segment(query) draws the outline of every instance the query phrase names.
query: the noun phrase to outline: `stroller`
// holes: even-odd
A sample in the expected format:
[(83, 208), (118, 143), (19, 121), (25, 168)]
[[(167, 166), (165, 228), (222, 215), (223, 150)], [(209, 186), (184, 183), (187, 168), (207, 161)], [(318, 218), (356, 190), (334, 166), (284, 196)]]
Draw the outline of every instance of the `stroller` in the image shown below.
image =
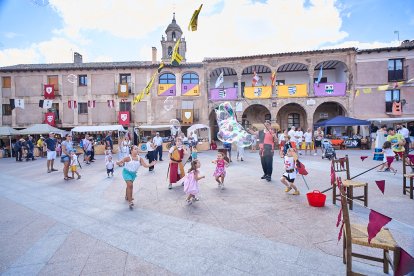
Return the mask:
[(323, 139), (322, 142), (322, 159), (326, 158), (329, 160), (336, 159), (336, 152), (332, 145), (332, 143), (327, 139)]

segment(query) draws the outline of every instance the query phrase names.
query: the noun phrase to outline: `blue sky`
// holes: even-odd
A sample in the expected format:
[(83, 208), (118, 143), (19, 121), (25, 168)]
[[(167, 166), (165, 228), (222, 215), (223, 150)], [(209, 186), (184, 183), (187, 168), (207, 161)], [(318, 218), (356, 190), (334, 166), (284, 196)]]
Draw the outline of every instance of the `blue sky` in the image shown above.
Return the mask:
[[(394, 31), (399, 31), (400, 40), (414, 39), (414, 1), (406, 0), (272, 0), (213, 0), (201, 2), (189, 0), (158, 0), (150, 1), (126, 0), (0, 0), (0, 66), (25, 63), (72, 62), (72, 51), (79, 51), (84, 57), (84, 61), (106, 61), (151, 60), (151, 46), (157, 47), (159, 60), (161, 51), (160, 40), (175, 11), (178, 23), (184, 32), (188, 47), (187, 57), (188, 61), (200, 61), (205, 57), (249, 55), (339, 47), (350, 47), (365, 48), (394, 46), (398, 45), (397, 36)], [(199, 28), (197, 32), (187, 32), (187, 25), (192, 13), (203, 2), (203, 9), (199, 18)], [(47, 1), (47, 6), (37, 5), (39, 1)]]

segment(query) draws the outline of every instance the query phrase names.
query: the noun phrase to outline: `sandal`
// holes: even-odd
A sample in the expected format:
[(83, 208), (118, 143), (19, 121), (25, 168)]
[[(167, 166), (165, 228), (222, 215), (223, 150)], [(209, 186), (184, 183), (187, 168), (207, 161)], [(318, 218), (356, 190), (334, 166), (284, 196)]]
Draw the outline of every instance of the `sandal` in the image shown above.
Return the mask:
[(70, 179), (68, 177), (64, 177), (64, 180), (67, 181)]

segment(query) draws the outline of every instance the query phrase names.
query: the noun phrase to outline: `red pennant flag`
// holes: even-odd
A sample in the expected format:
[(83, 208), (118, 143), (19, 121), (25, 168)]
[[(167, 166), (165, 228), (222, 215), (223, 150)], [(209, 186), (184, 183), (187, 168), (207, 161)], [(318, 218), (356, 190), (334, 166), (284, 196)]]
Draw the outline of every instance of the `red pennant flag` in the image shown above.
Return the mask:
[(331, 185), (333, 186), (335, 184), (335, 180), (336, 176), (333, 163), (331, 163), (331, 175), (330, 173), (331, 179)]
[(342, 222), (342, 224), (340, 228), (340, 230), (338, 236), (338, 244), (340, 240), (341, 239), (344, 225), (344, 222)]
[(414, 155), (413, 154), (409, 154), (408, 157), (411, 163), (410, 165), (414, 165)]
[(342, 218), (342, 208), (341, 208), (338, 214), (338, 216), (337, 220), (336, 227), (338, 227)]
[(401, 276), (409, 274), (410, 272), (414, 272), (414, 258), (410, 255), (403, 249), (401, 248), (399, 264), (397, 270), (395, 271), (395, 275), (397, 276)]
[(341, 168), (344, 169), (344, 166), (345, 158), (340, 158), (339, 160)]
[(361, 157), (361, 161), (363, 161), (367, 158), (369, 157), (367, 156), (361, 156), (360, 159)]
[(94, 100), (91, 101), (90, 99), (88, 102), (88, 107), (91, 108), (95, 108), (96, 106), (96, 101)]
[(296, 166), (299, 174), (304, 175), (308, 175), (308, 173), (303, 163), (302, 163), (298, 160), (297, 159)]
[(384, 195), (385, 185), (385, 180), (378, 180), (380, 181), (375, 181), (378, 187)]
[(392, 220), (392, 218), (390, 218), (384, 215), (373, 210), (371, 210), (369, 216), (369, 222), (367, 227), (368, 235), (368, 240), (369, 244), (370, 242), (380, 231), (386, 224)]

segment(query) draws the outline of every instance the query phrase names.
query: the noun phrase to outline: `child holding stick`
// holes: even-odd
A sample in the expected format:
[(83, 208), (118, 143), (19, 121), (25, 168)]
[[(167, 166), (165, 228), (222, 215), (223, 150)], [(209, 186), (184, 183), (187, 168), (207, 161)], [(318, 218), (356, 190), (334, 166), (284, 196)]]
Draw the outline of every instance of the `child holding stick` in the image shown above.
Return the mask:
[(294, 191), (293, 195), (300, 195), (300, 193), (296, 186), (295, 187), (294, 183), (296, 176), (296, 168), (295, 164), (298, 159), (294, 148), (289, 148), (288, 147), (286, 156), (284, 158), (285, 174), (284, 172), (280, 180), (286, 187), (285, 192), (289, 192), (293, 187)]

